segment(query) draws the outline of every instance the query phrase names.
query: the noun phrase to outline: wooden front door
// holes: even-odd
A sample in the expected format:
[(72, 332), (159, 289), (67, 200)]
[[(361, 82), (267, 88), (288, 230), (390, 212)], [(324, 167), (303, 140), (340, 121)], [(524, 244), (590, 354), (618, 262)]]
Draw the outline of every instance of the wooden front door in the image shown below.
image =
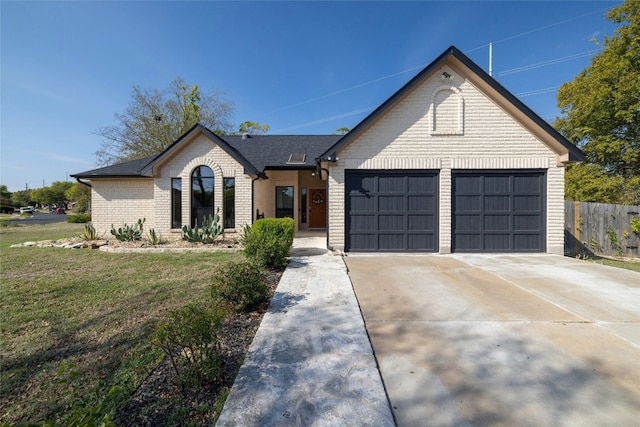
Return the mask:
[(309, 228), (326, 228), (326, 189), (310, 189), (309, 214)]

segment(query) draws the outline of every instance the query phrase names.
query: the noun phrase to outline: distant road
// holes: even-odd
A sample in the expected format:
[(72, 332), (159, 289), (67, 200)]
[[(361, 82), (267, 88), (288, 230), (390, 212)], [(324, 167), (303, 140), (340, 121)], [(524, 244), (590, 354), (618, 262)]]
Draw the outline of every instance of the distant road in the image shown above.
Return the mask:
[(17, 224), (28, 225), (42, 225), (62, 222), (66, 222), (67, 218), (67, 214), (50, 214), (38, 212), (35, 212), (32, 216), (22, 217), (17, 216), (11, 219)]

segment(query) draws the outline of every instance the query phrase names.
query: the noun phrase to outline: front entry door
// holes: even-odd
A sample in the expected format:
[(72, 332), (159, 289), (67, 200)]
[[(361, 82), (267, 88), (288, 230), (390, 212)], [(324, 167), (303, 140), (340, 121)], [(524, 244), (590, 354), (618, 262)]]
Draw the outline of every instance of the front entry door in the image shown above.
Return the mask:
[(309, 228), (326, 228), (326, 189), (311, 189), (310, 192), (309, 215)]

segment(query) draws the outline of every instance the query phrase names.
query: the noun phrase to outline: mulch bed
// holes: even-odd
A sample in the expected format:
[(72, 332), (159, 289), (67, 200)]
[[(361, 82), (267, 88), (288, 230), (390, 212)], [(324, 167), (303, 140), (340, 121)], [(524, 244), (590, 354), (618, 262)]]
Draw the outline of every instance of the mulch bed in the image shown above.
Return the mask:
[[(283, 268), (268, 271), (269, 298), (251, 313), (238, 313), (227, 319), (223, 326), (223, 355), (222, 366), (223, 372), (220, 381), (193, 388), (182, 388), (178, 383), (175, 372), (168, 359), (163, 360), (141, 385), (124, 408), (114, 417), (117, 426), (160, 426), (171, 425), (188, 420), (189, 425), (199, 426), (212, 425), (219, 415), (211, 410), (220, 391), (231, 388), (269, 304), (284, 270)], [(180, 416), (172, 415), (181, 412)], [(201, 410), (197, 407), (210, 409)]]

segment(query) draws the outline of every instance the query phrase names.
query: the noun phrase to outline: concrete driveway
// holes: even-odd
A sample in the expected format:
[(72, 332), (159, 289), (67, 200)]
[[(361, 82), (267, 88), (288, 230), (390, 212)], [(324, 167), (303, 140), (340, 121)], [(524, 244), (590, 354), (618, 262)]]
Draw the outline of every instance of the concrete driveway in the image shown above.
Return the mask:
[(381, 256), (352, 255), (345, 258), (392, 408), (398, 426), (502, 425), (507, 426), (640, 426), (640, 273), (552, 255), (464, 255)]

